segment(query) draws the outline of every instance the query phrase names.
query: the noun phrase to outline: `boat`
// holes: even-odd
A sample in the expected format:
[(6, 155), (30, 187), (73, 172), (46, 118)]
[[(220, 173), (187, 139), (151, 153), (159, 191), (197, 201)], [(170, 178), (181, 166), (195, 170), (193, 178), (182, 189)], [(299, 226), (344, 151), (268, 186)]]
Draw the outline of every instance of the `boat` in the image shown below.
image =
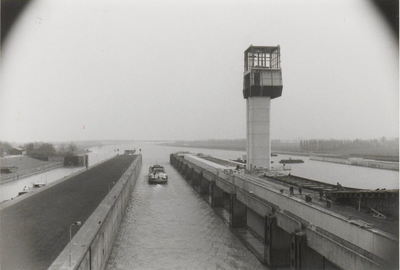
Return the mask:
[(300, 159), (294, 159), (290, 158), (288, 159), (283, 159), (278, 162), (280, 163), (286, 164), (288, 163), (292, 163), (290, 164), (295, 163), (304, 163), (304, 161)]
[(29, 188), (25, 186), (24, 186), (23, 190), (19, 192), (18, 191), (18, 196), (20, 196), (29, 192)]
[(46, 184), (41, 182), (37, 182), (32, 184), (34, 188), (43, 187), (41, 186), (46, 186)]
[(18, 194), (18, 196), (20, 196), (29, 192), (26, 190), (22, 190), (24, 191), (20, 191)]
[(136, 151), (136, 149), (132, 149), (134, 150), (126, 150), (124, 151), (124, 155), (133, 155)]
[(158, 184), (167, 183), (168, 181), (168, 175), (167, 175), (163, 166), (156, 164), (149, 167), (149, 175), (148, 182), (151, 184)]

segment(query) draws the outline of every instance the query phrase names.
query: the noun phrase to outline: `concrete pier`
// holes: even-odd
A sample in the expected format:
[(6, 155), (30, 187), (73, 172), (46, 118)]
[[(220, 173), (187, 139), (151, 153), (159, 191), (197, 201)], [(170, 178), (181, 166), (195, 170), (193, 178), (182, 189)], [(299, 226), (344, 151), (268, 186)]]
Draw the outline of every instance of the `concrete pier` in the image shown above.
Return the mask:
[[(398, 235), (392, 234), (384, 230), (386, 226), (380, 227), (382, 223), (378, 222), (374, 225), (363, 220), (361, 213), (357, 216), (345, 216), (344, 213), (349, 213), (347, 209), (342, 209), (337, 205), (329, 207), (320, 203), (305, 200), (305, 195), (293, 195), (285, 184), (248, 174), (231, 174), (234, 167), (227, 164), (223, 165), (209, 161), (217, 159), (186, 153), (170, 154), (170, 163), (180, 171), (191, 171), (201, 177), (201, 186), (208, 184), (210, 192), (210, 205), (225, 217), (228, 223), (261, 261), (272, 267), (289, 267), (293, 269), (390, 269), (397, 269), (399, 261), (399, 242)], [(395, 221), (387, 220), (388, 224)], [(198, 185), (193, 188), (199, 190)]]

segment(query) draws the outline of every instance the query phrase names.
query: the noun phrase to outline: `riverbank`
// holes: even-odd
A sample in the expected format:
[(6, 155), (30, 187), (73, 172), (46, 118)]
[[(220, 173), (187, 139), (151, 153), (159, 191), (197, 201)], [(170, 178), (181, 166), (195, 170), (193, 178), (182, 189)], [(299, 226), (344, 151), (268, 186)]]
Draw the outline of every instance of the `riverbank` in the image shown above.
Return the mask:
[(314, 160), (326, 162), (336, 163), (349, 165), (366, 167), (379, 169), (383, 169), (399, 171), (399, 163), (397, 162), (390, 162), (384, 161), (374, 160), (359, 158), (340, 158), (334, 157), (314, 156), (310, 156), (310, 160)]

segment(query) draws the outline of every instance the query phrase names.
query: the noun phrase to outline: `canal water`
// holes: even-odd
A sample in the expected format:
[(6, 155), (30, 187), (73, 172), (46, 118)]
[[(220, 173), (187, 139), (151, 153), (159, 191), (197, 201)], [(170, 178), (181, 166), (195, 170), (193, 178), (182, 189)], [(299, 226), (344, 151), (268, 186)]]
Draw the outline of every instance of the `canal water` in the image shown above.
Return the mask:
[[(206, 201), (196, 192), (192, 188), (169, 163), (169, 155), (182, 149), (154, 145), (146, 143), (139, 143), (135, 146), (137, 150), (141, 149), (143, 159), (142, 169), (134, 189), (128, 209), (121, 226), (109, 261), (106, 269), (110, 270), (141, 269), (267, 269), (242, 243), (230, 229), (228, 225), (211, 209)], [(169, 179), (168, 183), (164, 185), (149, 185), (147, 181), (149, 166), (156, 163), (163, 165), (168, 173)]]
[(339, 182), (342, 186), (347, 187), (366, 189), (386, 188), (387, 189), (399, 189), (399, 171), (378, 169), (371, 168), (351, 165), (333, 163), (313, 160), (310, 160), (309, 157), (292, 156), (284, 155), (278, 155), (278, 157), (273, 157), (274, 164), (279, 164), (279, 160), (290, 158), (298, 158), (304, 160), (304, 163), (298, 164), (287, 164), (292, 169), (290, 174), (328, 183), (335, 184)]

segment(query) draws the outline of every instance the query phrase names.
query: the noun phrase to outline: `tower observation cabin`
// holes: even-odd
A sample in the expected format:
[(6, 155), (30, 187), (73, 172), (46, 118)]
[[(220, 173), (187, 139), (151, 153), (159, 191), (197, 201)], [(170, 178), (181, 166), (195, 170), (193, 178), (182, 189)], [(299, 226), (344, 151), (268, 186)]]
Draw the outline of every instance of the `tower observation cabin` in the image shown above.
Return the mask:
[(282, 82), (280, 51), (280, 46), (251, 46), (244, 52), (244, 66), (243, 95), (245, 99), (255, 96), (262, 97), (269, 97), (272, 99), (281, 96), (283, 87)]

